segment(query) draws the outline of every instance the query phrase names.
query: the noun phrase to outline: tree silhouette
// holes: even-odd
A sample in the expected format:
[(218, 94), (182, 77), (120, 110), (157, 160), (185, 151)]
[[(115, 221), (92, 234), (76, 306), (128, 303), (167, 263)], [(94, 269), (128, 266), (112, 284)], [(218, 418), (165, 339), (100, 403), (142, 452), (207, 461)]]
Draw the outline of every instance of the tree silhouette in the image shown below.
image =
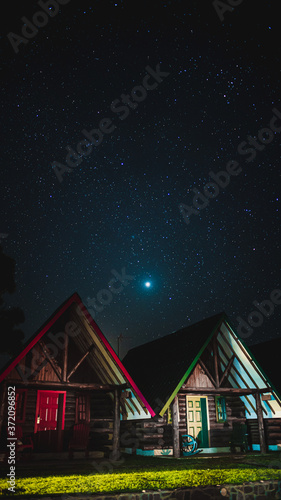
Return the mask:
[(0, 245), (0, 335), (0, 352), (12, 355), (16, 354), (22, 347), (22, 342), (24, 338), (24, 334), (20, 329), (15, 328), (18, 324), (23, 323), (25, 319), (23, 311), (18, 307), (5, 308), (3, 296), (6, 293), (14, 293), (16, 288), (14, 276), (15, 274), (15, 260), (7, 255), (3, 253), (3, 249)]

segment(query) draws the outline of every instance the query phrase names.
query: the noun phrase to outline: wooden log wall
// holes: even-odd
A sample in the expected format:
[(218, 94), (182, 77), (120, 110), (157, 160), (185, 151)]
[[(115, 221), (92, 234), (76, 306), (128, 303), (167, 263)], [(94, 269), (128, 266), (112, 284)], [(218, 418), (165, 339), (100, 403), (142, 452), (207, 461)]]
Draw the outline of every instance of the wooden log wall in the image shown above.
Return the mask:
[[(172, 425), (167, 423), (167, 411), (163, 417), (155, 417), (149, 420), (121, 421), (121, 447), (138, 448), (145, 450), (172, 448), (173, 443), (172, 436)], [(209, 447), (228, 447), (232, 430), (233, 422), (245, 423), (246, 421), (244, 404), (238, 396), (226, 396), (227, 422), (223, 423), (216, 422), (216, 418), (215, 397), (210, 395), (208, 398), (208, 408), (210, 432), (209, 433), (210, 440)], [(186, 394), (178, 392), (179, 416), (179, 431), (180, 435), (188, 433), (186, 407)]]
[[(28, 383), (31, 379), (32, 381), (57, 382), (60, 380), (52, 367), (49, 362), (47, 362), (41, 348), (36, 344), (19, 363), (19, 368), (20, 374), (19, 374), (16, 368), (12, 369), (6, 378), (7, 382), (11, 379), (14, 380), (18, 380), (22, 381), (22, 379)], [(59, 375), (61, 374), (61, 369), (55, 357), (53, 363)], [(46, 349), (50, 354), (52, 353), (50, 350)], [(24, 377), (22, 378), (20, 373)]]
[(172, 436), (172, 425), (167, 425), (167, 417), (165, 413), (164, 417), (156, 416), (149, 420), (121, 421), (121, 448), (133, 448), (133, 453), (138, 448), (143, 450), (147, 450), (171, 448), (173, 443)]
[[(265, 434), (266, 446), (281, 444), (281, 418), (275, 418), (277, 419), (270, 418), (272, 419), (264, 419)], [(250, 444), (260, 444), (258, 425), (257, 419), (248, 419), (247, 422), (249, 436), (248, 437)]]
[(229, 447), (229, 442), (230, 440), (234, 422), (241, 423), (245, 423), (246, 421), (244, 404), (238, 396), (225, 396), (226, 404), (227, 422), (217, 422), (216, 419), (215, 396), (208, 396), (209, 428), (210, 426), (209, 435), (210, 440), (209, 447)]
[[(245, 408), (243, 403), (238, 396), (225, 396), (226, 402), (227, 422), (217, 422), (216, 419), (215, 396), (209, 394), (208, 399), (209, 432), (209, 447), (225, 447), (229, 446), (230, 437), (232, 432), (233, 422), (245, 423), (246, 419), (245, 414)], [(180, 424), (180, 434), (184, 434), (188, 433), (187, 411), (186, 404), (186, 394), (179, 393), (179, 402)]]
[[(110, 451), (112, 447), (113, 421), (113, 401), (109, 394), (91, 391), (90, 410), (91, 420), (90, 441), (90, 449), (101, 451)], [(65, 416), (63, 436), (64, 445), (63, 447), (66, 451), (76, 416), (76, 396), (79, 394), (74, 390), (70, 390), (66, 392)], [(36, 414), (37, 392), (37, 388), (29, 388), (27, 385), (27, 396), (26, 403), (25, 422), (20, 424), (24, 435), (33, 435), (35, 423)], [(7, 427), (7, 398), (6, 398), (4, 410), (4, 418), (2, 427), (0, 445), (2, 450), (6, 447)], [(43, 389), (48, 391), (48, 383)]]
[(97, 392), (95, 393), (91, 392), (90, 411), (91, 419), (90, 440), (90, 450), (101, 451), (108, 453), (112, 450), (113, 426), (114, 415), (113, 412), (113, 398), (108, 394)]

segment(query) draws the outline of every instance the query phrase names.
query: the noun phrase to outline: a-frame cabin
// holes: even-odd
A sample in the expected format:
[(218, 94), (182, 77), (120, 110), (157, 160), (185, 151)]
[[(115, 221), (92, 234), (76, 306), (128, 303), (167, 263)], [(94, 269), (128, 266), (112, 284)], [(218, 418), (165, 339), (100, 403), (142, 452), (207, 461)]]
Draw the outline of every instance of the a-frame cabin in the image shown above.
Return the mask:
[(73, 426), (78, 423), (90, 423), (90, 450), (103, 454), (113, 452), (113, 456), (118, 456), (120, 444), (120, 419), (150, 418), (154, 413), (135, 383), (85, 307), (77, 293), (65, 302), (27, 343), (23, 350), (0, 371), (0, 432), (2, 446), (6, 447), (8, 409), (7, 404), (7, 387), (15, 387), (16, 403), (16, 426), (20, 426), (24, 435), (32, 435), (36, 452), (55, 452), (67, 450)]
[(142, 420), (122, 423), (123, 430), (127, 429), (135, 438), (133, 446), (126, 448), (126, 452), (144, 455), (174, 454), (178, 458), (181, 448), (181, 435), (190, 434), (199, 441), (199, 447), (205, 452), (230, 452), (230, 442), (234, 424), (247, 424), (250, 449), (264, 451), (281, 449), (281, 402), (280, 395), (251, 353), (239, 338), (224, 312), (169, 335), (130, 350), (124, 358), (123, 362), (156, 414), (150, 421)]

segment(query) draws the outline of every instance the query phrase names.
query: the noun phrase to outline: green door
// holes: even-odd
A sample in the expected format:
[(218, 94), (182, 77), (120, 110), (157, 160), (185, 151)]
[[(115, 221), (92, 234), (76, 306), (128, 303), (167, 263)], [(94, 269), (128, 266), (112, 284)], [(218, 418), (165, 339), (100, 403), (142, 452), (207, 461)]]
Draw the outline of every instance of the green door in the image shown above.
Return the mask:
[(187, 395), (187, 433), (197, 439), (199, 447), (205, 448), (209, 447), (208, 436), (207, 408), (206, 405), (206, 398), (201, 398), (196, 396), (192, 397)]

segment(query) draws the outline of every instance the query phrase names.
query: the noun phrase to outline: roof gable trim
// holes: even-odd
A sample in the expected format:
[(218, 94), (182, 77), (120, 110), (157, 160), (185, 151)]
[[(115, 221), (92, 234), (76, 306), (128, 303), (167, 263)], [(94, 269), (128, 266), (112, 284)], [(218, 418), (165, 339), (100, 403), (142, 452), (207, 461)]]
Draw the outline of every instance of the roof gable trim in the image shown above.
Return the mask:
[(60, 317), (69, 307), (73, 302), (77, 302), (77, 299), (81, 300), (76, 293), (70, 297), (67, 301), (52, 318), (48, 322), (30, 342), (23, 350), (9, 365), (0, 376), (0, 384), (4, 379), (17, 365), (28, 353), (34, 346), (53, 325)]
[(162, 409), (159, 413), (162, 417), (163, 416), (165, 412), (178, 392), (198, 361), (200, 357), (212, 338), (215, 333), (219, 328), (223, 321), (224, 321), (225, 317), (221, 317), (220, 319), (214, 328), (210, 335), (205, 342), (197, 355), (177, 385), (175, 389)]
[(281, 397), (280, 399), (281, 394), (276, 390), (274, 384), (272, 384), (270, 380), (259, 363), (256, 359), (254, 355), (248, 347), (244, 342), (236, 333), (232, 325), (231, 321), (227, 320), (226, 322), (228, 325), (234, 338), (235, 338), (237, 344), (239, 348), (243, 353), (243, 348), (246, 353), (247, 353), (247, 357), (253, 361), (256, 366), (255, 368), (258, 374), (258, 370), (261, 372), (262, 376), (267, 383), (271, 386), (271, 388), (279, 400), (279, 401), (281, 405)]
[(131, 377), (124, 366), (111, 346), (95, 322), (87, 309), (80, 298), (78, 304), (78, 305), (98, 335), (100, 339), (104, 344), (116, 363), (123, 374), (139, 397), (150, 413), (152, 417), (155, 416), (155, 413)]
[(22, 352), (13, 359), (6, 369), (2, 373), (0, 376), (0, 384), (5, 378), (20, 362), (35, 345), (62, 315), (73, 303), (76, 303), (79, 308), (86, 317), (99, 338), (111, 355), (120, 370), (131, 386), (151, 415), (153, 417), (155, 413), (129, 374), (113, 349), (95, 322), (87, 309), (78, 294), (74, 293), (46, 324), (31, 340), (28, 345), (24, 348)]

